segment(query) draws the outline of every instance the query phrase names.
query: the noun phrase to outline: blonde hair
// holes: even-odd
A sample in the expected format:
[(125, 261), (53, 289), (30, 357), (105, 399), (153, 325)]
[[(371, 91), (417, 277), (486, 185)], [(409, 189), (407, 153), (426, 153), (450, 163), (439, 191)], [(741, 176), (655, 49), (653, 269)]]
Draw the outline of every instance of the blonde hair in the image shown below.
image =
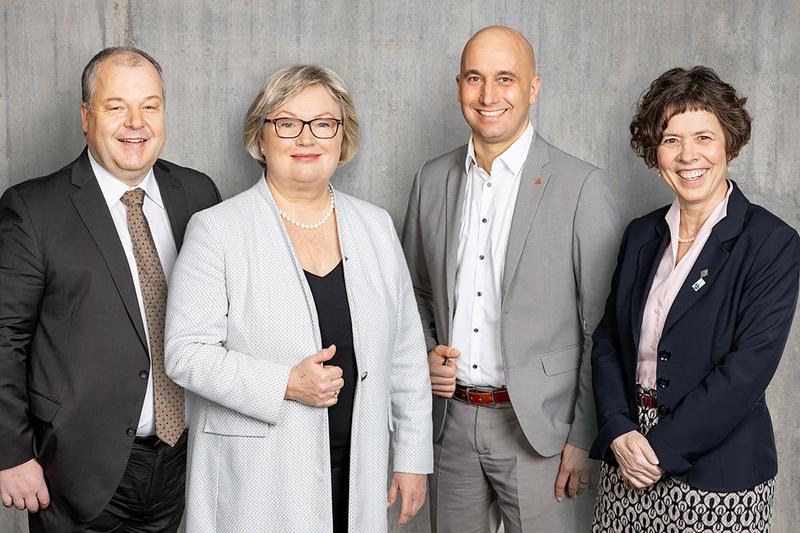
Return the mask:
[(244, 146), (248, 153), (266, 170), (266, 161), (260, 149), (259, 140), (266, 118), (288, 100), (310, 86), (319, 85), (324, 86), (339, 105), (342, 113), (343, 137), (339, 161), (340, 165), (347, 163), (355, 156), (359, 143), (359, 125), (350, 94), (340, 76), (330, 68), (317, 65), (295, 65), (278, 70), (268, 79), (260, 92), (249, 108), (244, 120), (243, 137)]

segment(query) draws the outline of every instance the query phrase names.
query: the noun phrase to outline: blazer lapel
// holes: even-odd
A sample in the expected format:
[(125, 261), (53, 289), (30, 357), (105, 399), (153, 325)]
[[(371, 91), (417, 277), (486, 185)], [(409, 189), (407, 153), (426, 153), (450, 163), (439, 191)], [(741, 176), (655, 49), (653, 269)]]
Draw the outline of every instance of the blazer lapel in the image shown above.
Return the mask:
[(76, 210), (102, 255), (129, 316), (143, 345), (147, 350), (147, 342), (142, 319), (128, 262), (113, 221), (99, 185), (95, 178), (85, 150), (72, 169), (72, 184), (79, 188), (69, 195)]
[(177, 251), (181, 249), (183, 238), (188, 221), (191, 215), (188, 205), (185, 191), (181, 182), (171, 175), (168, 168), (157, 161), (154, 167), (154, 173), (170, 223)]
[[(710, 289), (730, 254), (724, 243), (737, 237), (741, 232), (749, 202), (745, 199), (734, 182), (730, 182), (734, 189), (731, 193), (728, 203), (726, 216), (714, 226), (709, 237), (672, 304), (664, 325), (662, 336), (701, 299)], [(702, 284), (698, 281), (702, 278)]]
[(633, 287), (631, 305), (631, 314), (632, 330), (635, 349), (638, 350), (643, 312), (648, 294), (664, 252), (669, 242), (669, 232), (666, 222), (661, 218), (656, 227), (656, 237), (641, 247), (637, 257), (637, 263), (636, 276)]
[[(445, 236), (446, 256), (445, 263), (446, 282), (448, 302), (448, 338), (452, 329), (452, 323), (455, 306), (454, 300), (456, 277), (458, 248), (466, 182), (467, 178), (464, 161), (466, 156), (466, 150), (462, 158), (456, 157), (456, 164), (449, 170), (447, 178), (445, 199), (446, 219)], [(451, 342), (449, 338), (442, 342)]]
[(534, 219), (549, 181), (550, 173), (547, 168), (549, 161), (547, 143), (534, 132), (534, 140), (521, 174), (519, 189), (515, 204), (507, 246), (503, 278), (502, 298), (504, 299), (516, 271), (520, 258)]

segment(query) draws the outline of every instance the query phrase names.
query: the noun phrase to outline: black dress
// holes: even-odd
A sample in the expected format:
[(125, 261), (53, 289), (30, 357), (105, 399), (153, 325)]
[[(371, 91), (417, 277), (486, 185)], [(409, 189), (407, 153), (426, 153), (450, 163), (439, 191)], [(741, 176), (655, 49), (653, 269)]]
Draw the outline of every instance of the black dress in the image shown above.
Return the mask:
[(314, 299), (320, 327), (322, 346), (336, 345), (336, 352), (333, 358), (326, 364), (340, 367), (343, 372), (344, 385), (339, 394), (337, 404), (328, 409), (332, 484), (333, 528), (334, 533), (347, 532), (349, 497), (349, 472), (352, 416), (357, 369), (354, 353), (351, 318), (344, 278), (343, 265), (341, 261), (332, 271), (322, 277), (304, 271)]

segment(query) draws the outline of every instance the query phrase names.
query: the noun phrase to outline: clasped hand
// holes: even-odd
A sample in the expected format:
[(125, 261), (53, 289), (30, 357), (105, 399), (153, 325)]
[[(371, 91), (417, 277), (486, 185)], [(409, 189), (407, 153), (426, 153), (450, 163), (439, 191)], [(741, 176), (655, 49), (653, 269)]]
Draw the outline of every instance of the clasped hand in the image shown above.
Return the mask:
[(612, 440), (611, 448), (618, 462), (620, 474), (633, 488), (643, 489), (655, 483), (664, 475), (664, 471), (659, 467), (659, 460), (655, 452), (650, 445), (649, 441), (640, 433), (636, 431), (630, 431)]
[(460, 356), (460, 352), (456, 349), (445, 345), (437, 345), (428, 355), (428, 359), (429, 371), (433, 394), (446, 398), (451, 398), (455, 392), (456, 380), (456, 370), (455, 365), (452, 360)]
[(303, 360), (291, 370), (284, 398), (315, 407), (331, 407), (337, 403), (339, 392), (344, 384), (342, 368), (335, 366), (323, 366), (328, 361), (334, 356), (336, 349), (335, 344), (308, 357)]
[(27, 510), (32, 513), (47, 508), (50, 502), (49, 492), (43, 475), (43, 471), (38, 461), (34, 458), (20, 465), (0, 471), (0, 491), (2, 502), (5, 507), (13, 506), (20, 510)]

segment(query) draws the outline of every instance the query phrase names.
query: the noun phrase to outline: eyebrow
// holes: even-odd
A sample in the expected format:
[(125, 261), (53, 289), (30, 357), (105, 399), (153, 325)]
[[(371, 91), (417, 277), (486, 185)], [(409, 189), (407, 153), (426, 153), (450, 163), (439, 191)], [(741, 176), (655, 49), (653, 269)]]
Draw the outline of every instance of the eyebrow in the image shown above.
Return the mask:
[[(515, 72), (506, 70), (502, 70), (492, 74), (492, 76), (497, 77), (511, 77), (516, 78), (518, 77)], [(482, 77), (487, 77), (477, 70), (472, 69), (465, 71), (462, 75), (463, 77), (467, 77), (472, 75), (476, 75)]]
[[(127, 101), (126, 100), (120, 97), (111, 97), (103, 100), (102, 103), (121, 102), (125, 103)], [(155, 99), (161, 101), (162, 99), (160, 96), (156, 95), (152, 95), (144, 98), (145, 99), (142, 100), (147, 101)]]
[[(711, 130), (701, 130), (699, 131), (693, 132), (689, 135), (694, 136), (695, 136), (703, 134), (709, 134), (716, 135), (716, 132), (715, 132)], [(676, 133), (672, 133), (667, 131), (663, 131), (665, 132), (662, 132), (662, 136), (672, 136), (679, 137), (680, 135)]]
[[(280, 118), (285, 115), (289, 115), (289, 118), (297, 118), (302, 120), (301, 117), (290, 111), (282, 110), (278, 110), (275, 114), (276, 118)], [(314, 117), (309, 120), (313, 120), (317, 118), (336, 118), (336, 115), (329, 112), (324, 112)]]

